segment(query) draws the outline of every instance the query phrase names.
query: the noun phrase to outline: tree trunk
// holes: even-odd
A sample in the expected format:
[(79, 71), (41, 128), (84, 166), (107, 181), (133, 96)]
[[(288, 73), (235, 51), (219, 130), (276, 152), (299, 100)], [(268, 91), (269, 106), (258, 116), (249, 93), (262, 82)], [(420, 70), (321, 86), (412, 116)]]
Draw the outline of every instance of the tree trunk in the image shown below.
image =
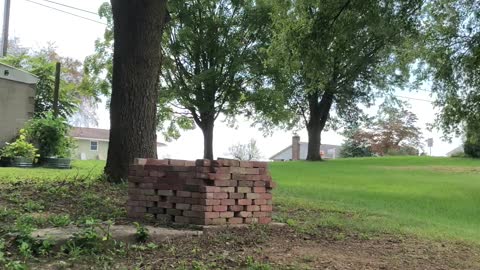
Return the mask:
[(110, 181), (120, 182), (126, 179), (128, 175), (128, 166), (136, 158), (156, 158), (157, 154), (156, 147), (156, 107), (158, 99), (158, 87), (161, 64), (161, 44), (163, 28), (168, 18), (166, 0), (145, 0), (139, 1), (117, 0), (111, 0), (114, 24), (114, 45), (112, 91), (110, 110), (110, 117), (111, 123), (108, 155), (105, 173)]
[(203, 158), (213, 160), (213, 138), (214, 124), (214, 120), (204, 120), (203, 125), (202, 123), (201, 129), (203, 133), (204, 141), (204, 154)]
[(307, 160), (312, 161), (320, 161), (322, 160), (320, 152), (321, 140), (321, 133), (325, 126), (329, 116), (329, 112), (333, 103), (333, 96), (330, 92), (326, 91), (323, 95), (320, 102), (318, 102), (319, 97), (318, 93), (313, 93), (308, 96), (309, 102), (310, 117), (307, 126), (308, 135), (309, 139), (308, 144)]

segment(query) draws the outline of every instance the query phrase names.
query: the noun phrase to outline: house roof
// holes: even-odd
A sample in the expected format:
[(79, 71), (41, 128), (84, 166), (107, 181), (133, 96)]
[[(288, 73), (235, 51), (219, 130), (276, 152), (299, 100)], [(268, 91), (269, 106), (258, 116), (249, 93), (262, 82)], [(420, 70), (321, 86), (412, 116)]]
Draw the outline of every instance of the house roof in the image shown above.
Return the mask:
[[(93, 128), (73, 127), (71, 130), (70, 134), (73, 138), (87, 140), (95, 140), (109, 142), (110, 130), (104, 129)], [(161, 147), (162, 146), (166, 146), (166, 144), (158, 142), (157, 141), (157, 146)]]
[(455, 154), (462, 153), (464, 153), (464, 147), (465, 146), (461, 145), (457, 147), (446, 154), (447, 156), (451, 156)]
[[(292, 159), (292, 146), (290, 145), (282, 150), (271, 157), (270, 156), (270, 160), (288, 160)], [(334, 149), (337, 151), (336, 155), (338, 156), (341, 146), (328, 144), (321, 144), (320, 149), (320, 151), (323, 151), (328, 155), (329, 150)], [(308, 142), (300, 142), (300, 159), (302, 160), (306, 159), (307, 154), (308, 150)]]
[(0, 63), (0, 78), (3, 79), (19, 82), (27, 84), (35, 84), (39, 81), (38, 77), (30, 73), (25, 71), (8, 65), (3, 63)]

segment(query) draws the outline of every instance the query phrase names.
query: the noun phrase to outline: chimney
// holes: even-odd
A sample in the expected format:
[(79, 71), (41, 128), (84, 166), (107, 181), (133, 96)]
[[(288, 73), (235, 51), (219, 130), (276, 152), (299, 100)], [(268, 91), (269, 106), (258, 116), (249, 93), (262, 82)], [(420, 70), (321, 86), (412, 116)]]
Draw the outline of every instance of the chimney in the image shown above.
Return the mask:
[(295, 134), (292, 138), (292, 160), (300, 160), (300, 136), (296, 135)]

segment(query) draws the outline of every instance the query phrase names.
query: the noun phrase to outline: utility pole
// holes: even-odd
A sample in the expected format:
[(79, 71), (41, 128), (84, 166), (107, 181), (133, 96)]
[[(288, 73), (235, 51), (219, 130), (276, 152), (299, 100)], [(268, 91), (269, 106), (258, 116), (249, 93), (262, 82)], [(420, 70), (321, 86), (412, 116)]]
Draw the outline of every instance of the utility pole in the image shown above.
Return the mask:
[(60, 72), (61, 66), (60, 62), (57, 62), (56, 64), (55, 79), (54, 92), (53, 111), (55, 117), (57, 117), (59, 113), (59, 97), (60, 79)]
[(2, 53), (2, 57), (5, 57), (7, 54), (8, 45), (9, 27), (10, 8), (10, 4), (11, 0), (4, 0), (4, 9), (3, 26), (2, 41), (3, 39), (2, 46), (3, 44)]

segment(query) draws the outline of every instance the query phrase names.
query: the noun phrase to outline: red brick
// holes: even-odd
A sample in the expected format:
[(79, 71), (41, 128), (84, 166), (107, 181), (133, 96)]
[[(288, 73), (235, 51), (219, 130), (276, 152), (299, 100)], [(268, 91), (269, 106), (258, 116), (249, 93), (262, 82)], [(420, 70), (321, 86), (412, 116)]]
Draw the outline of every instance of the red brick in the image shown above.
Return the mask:
[(207, 212), (211, 212), (213, 210), (213, 206), (197, 205), (192, 205), (192, 211), (198, 211)]
[(253, 193), (266, 193), (266, 188), (264, 187), (254, 187), (253, 189)]
[(203, 200), (204, 199), (198, 198), (185, 198), (184, 202), (187, 204), (197, 205), (202, 204)]
[(254, 187), (266, 187), (266, 182), (264, 181), (254, 181)]
[(244, 211), (245, 207), (246, 206), (240, 205), (230, 205), (232, 206), (228, 206), (228, 211), (238, 212), (240, 211)]
[(223, 212), (227, 211), (228, 207), (225, 205), (217, 205), (213, 206), (213, 211), (218, 212)]
[(261, 209), (259, 205), (249, 205), (247, 206), (246, 207), (246, 211), (253, 212), (261, 211), (259, 210)]
[(177, 197), (167, 197), (167, 202), (174, 203), (183, 203), (185, 202), (185, 198)]
[(129, 207), (129, 208), (131, 212), (140, 213), (146, 213), (147, 211), (146, 207)]
[(250, 205), (252, 204), (252, 200), (248, 199), (238, 199), (237, 201), (237, 205)]
[(234, 213), (232, 212), (219, 212), (220, 216), (219, 214), (219, 217), (224, 218), (232, 218), (234, 217)]
[(262, 193), (261, 195), (260, 193), (260, 198), (262, 199), (271, 200), (272, 198), (272, 194), (268, 193)]
[(256, 205), (265, 205), (267, 204), (267, 200), (263, 199), (255, 199), (257, 200), (253, 200), (253, 204)]
[(213, 198), (216, 199), (227, 199), (228, 197), (228, 193), (223, 193), (224, 192), (220, 193), (213, 193)]
[(205, 185), (205, 180), (203, 179), (186, 179), (185, 183), (186, 185), (201, 186)]
[(195, 211), (184, 211), (183, 214), (183, 216), (189, 217), (202, 218), (202, 219), (207, 218), (215, 218), (219, 216), (219, 214), (215, 212), (211, 212)]
[(242, 181), (238, 181), (238, 186), (241, 187), (253, 187), (254, 183), (253, 181), (246, 181), (240, 180)]
[[(153, 177), (161, 178), (165, 176), (166, 174), (165, 172), (153, 170), (154, 171), (150, 171), (149, 175)], [(158, 181), (158, 179), (155, 179), (155, 181)]]
[(246, 198), (249, 199), (258, 199), (260, 198), (260, 194), (254, 193), (246, 193)]
[(247, 224), (254, 224), (258, 223), (259, 219), (258, 221), (258, 218), (244, 218), (244, 223)]
[(134, 161), (134, 165), (145, 165), (147, 163), (147, 159), (143, 158), (135, 158)]
[(157, 207), (166, 208), (173, 208), (173, 204), (172, 203), (164, 202), (158, 202), (156, 203)]
[[(154, 184), (152, 183), (140, 183), (139, 186), (140, 189), (144, 190), (145, 193), (146, 190), (151, 191), (152, 189), (152, 192), (154, 188)], [(153, 195), (152, 193), (151, 195)]]
[(235, 192), (235, 187), (220, 187), (220, 192), (232, 193)]
[(198, 172), (195, 173), (195, 178), (206, 180), (212, 179), (211, 178), (210, 173)]
[(209, 173), (209, 179), (214, 180), (228, 180), (232, 179), (232, 175), (229, 173)]
[(268, 181), (266, 184), (266, 187), (272, 189), (272, 188), (276, 188), (277, 185), (276, 182), (272, 181)]
[(245, 197), (245, 193), (229, 193), (229, 199), (244, 199)]
[(262, 217), (258, 218), (258, 223), (261, 224), (267, 224), (271, 223), (272, 219), (271, 217)]
[(237, 182), (238, 181), (228, 180), (216, 180), (215, 182), (214, 180), (214, 185), (218, 187), (232, 187), (236, 186)]
[(230, 224), (242, 224), (243, 222), (243, 218), (228, 218), (227, 222)]
[(213, 170), (215, 174), (230, 174), (232, 173), (232, 169), (236, 167), (230, 168), (232, 167), (214, 167)]
[(174, 166), (185, 166), (185, 160), (178, 160), (172, 159), (168, 159), (168, 164)]
[(240, 211), (242, 212), (238, 212), (234, 214), (236, 215), (234, 216), (239, 217), (245, 218), (252, 217), (252, 212)]
[(239, 160), (229, 159), (219, 158), (215, 161), (212, 161), (213, 166), (216, 167), (238, 167), (240, 166), (240, 162)]
[(273, 203), (273, 201), (271, 200), (266, 200), (266, 204), (268, 205), (272, 205)]
[(176, 209), (185, 210), (189, 210), (191, 209), (191, 205), (189, 204), (179, 203), (178, 202), (175, 206)]
[(235, 205), (236, 203), (235, 199), (222, 199), (221, 201), (221, 205)]
[(259, 181), (263, 179), (263, 176), (259, 175), (255, 175), (239, 174), (232, 174), (232, 179), (236, 180), (251, 181)]
[(203, 199), (201, 204), (204, 205), (211, 205), (215, 206), (216, 205), (220, 205), (221, 200), (209, 199)]
[(257, 168), (261, 168), (265, 169), (268, 168), (268, 163), (266, 162), (254, 161), (253, 163), (253, 167)]
[(197, 159), (195, 163), (196, 166), (203, 166), (208, 167), (206, 166), (211, 166), (212, 164), (211, 160), (207, 159)]
[(190, 167), (195, 167), (196, 166), (196, 162), (194, 161), (185, 161), (185, 166)]
[(271, 211), (273, 210), (273, 207), (270, 205), (261, 205), (261, 211), (266, 211), (264, 212)]
[(253, 166), (253, 162), (249, 161), (240, 161), (240, 167), (248, 168), (252, 168)]
[(176, 196), (181, 197), (188, 198), (192, 197), (192, 193), (187, 191), (177, 191)]

